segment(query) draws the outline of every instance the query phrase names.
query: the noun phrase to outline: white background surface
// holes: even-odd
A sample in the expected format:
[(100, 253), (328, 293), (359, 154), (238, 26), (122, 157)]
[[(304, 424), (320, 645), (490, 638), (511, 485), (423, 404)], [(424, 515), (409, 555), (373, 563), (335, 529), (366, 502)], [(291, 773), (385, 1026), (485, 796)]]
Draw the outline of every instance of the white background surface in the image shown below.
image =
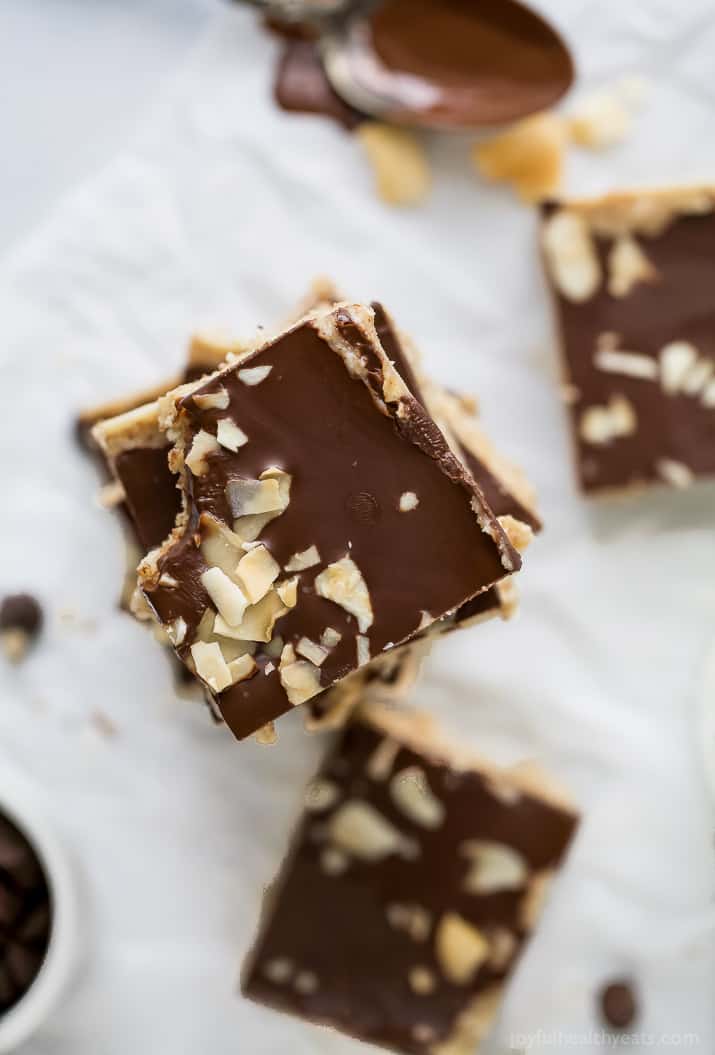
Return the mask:
[[(253, 932), (262, 890), (277, 868), (300, 792), (322, 748), (290, 716), (273, 751), (235, 743), (197, 708), (176, 699), (164, 658), (145, 632), (113, 608), (123, 563), (118, 526), (92, 503), (97, 478), (72, 444), (71, 421), (76, 408), (157, 378), (178, 364), (191, 329), (217, 325), (244, 333), (287, 313), (314, 273), (330, 273), (351, 297), (381, 297), (421, 344), (428, 367), (443, 381), (479, 393), (485, 419), (505, 450), (525, 465), (539, 487), (547, 531), (526, 557), (519, 621), (486, 626), (442, 644), (414, 696), (466, 739), (504, 759), (537, 756), (571, 786), (586, 815), (582, 831), (540, 931), (519, 971), (487, 1051), (505, 1052), (514, 1033), (531, 1033), (532, 1051), (602, 1051), (597, 1035), (575, 1045), (564, 1034), (594, 1029), (592, 991), (609, 975), (633, 972), (640, 982), (649, 1050), (672, 1051), (671, 1034), (699, 1034), (698, 1052), (715, 1051), (712, 822), (701, 769), (694, 700), (715, 617), (712, 487), (596, 509), (577, 499), (572, 482), (564, 416), (554, 389), (551, 330), (535, 256), (533, 218), (501, 189), (481, 187), (468, 169), (466, 139), (431, 142), (437, 182), (430, 204), (417, 212), (390, 213), (376, 201), (356, 143), (329, 123), (279, 114), (269, 101), (272, 41), (255, 31), (249, 14), (220, 11), (184, 72), (150, 109), (147, 100), (211, 16), (207, 3), (101, 4), (32, 3), (44, 17), (28, 29), (28, 4), (9, 2), (0, 11), (0, 47), (6, 91), (0, 113), (11, 134), (0, 219), (9, 248), (0, 269), (0, 436), (5, 494), (0, 570), (2, 589), (33, 589), (47, 604), (48, 626), (42, 646), (20, 670), (0, 669), (0, 747), (42, 788), (77, 861), (85, 907), (85, 958), (75, 989), (59, 1014), (27, 1050), (38, 1055), (194, 1054), (357, 1053), (354, 1043), (271, 1014), (235, 998), (237, 968)], [(553, 0), (547, 5), (574, 44), (585, 84), (636, 71), (654, 78), (654, 95), (630, 142), (609, 155), (575, 157), (568, 183), (577, 190), (708, 176), (715, 170), (715, 13), (710, 2)], [(98, 706), (117, 724), (115, 738), (102, 737), (90, 718)], [(114, 161), (105, 165), (140, 115), (143, 129)], [(80, 186), (57, 206), (52, 195), (80, 180)], [(50, 218), (24, 237), (39, 214)]]

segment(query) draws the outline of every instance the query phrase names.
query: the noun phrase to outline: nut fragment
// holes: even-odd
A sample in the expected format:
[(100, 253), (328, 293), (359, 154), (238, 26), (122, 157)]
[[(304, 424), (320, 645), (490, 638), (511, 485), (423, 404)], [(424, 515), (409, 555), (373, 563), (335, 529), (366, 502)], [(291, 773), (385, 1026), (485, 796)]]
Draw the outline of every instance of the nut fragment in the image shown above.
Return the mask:
[(319, 987), (319, 981), (316, 975), (312, 972), (307, 970), (302, 970), (296, 976), (294, 982), (295, 989), (302, 995), (309, 995), (315, 993)]
[(698, 357), (698, 351), (691, 343), (684, 341), (674, 341), (663, 347), (660, 353), (661, 384), (665, 392), (670, 395), (675, 395), (682, 390), (687, 376), (696, 364)]
[(126, 495), (122, 485), (118, 480), (114, 480), (104, 485), (101, 489), (97, 497), (98, 504), (101, 508), (109, 510), (114, 509), (121, 505), (126, 499)]
[(583, 217), (572, 211), (562, 209), (557, 211), (545, 222), (542, 232), (542, 244), (546, 261), (551, 277), (560, 293), (569, 300), (583, 303), (596, 293), (601, 283), (601, 267), (587, 223)]
[(244, 368), (239, 370), (237, 376), (243, 383), (249, 386), (256, 386), (268, 377), (272, 369), (272, 365), (264, 365), (260, 366)]
[(262, 969), (262, 973), (269, 981), (279, 985), (287, 983), (293, 975), (294, 971), (294, 966), (291, 960), (284, 958), (276, 958), (267, 962)]
[(247, 606), (248, 601), (241, 589), (219, 567), (211, 567), (201, 575), (201, 582), (214, 603), (220, 615), (228, 626), (234, 627), (240, 624)]
[(374, 781), (385, 781), (391, 773), (397, 756), (400, 750), (400, 744), (391, 738), (387, 737), (382, 739), (371, 755), (366, 765), (367, 775)]
[(529, 546), (533, 539), (533, 529), (527, 524), (517, 519), (508, 513), (497, 518), (501, 527), (505, 532), (511, 545), (521, 553)]
[(220, 450), (217, 439), (201, 428), (194, 437), (191, 448), (185, 459), (185, 464), (195, 476), (200, 476), (205, 474), (208, 468), (207, 461), (208, 456)]
[(287, 612), (276, 592), (271, 589), (257, 604), (247, 607), (241, 621), (233, 626), (219, 615), (216, 619), (214, 626), (215, 633), (239, 641), (248, 641), (268, 643), (271, 639), (275, 622)]
[(321, 868), (327, 875), (336, 876), (343, 874), (349, 866), (350, 862), (349, 857), (342, 850), (329, 846), (322, 850), (320, 857)]
[(281, 501), (278, 482), (274, 479), (259, 480), (239, 479), (230, 480), (225, 487), (225, 494), (233, 517), (238, 518), (243, 516), (273, 512), (281, 508)]
[(362, 145), (372, 166), (379, 197), (388, 204), (402, 206), (419, 204), (426, 198), (431, 188), (431, 174), (426, 154), (421, 142), (414, 134), (407, 130), (372, 121), (361, 123), (355, 134)]
[(227, 409), (229, 405), (229, 395), (225, 387), (221, 386), (216, 392), (201, 394), (197, 394), (192, 397), (195, 404), (199, 409), (204, 410), (218, 409), (221, 410)]
[(215, 642), (210, 643), (198, 641), (191, 646), (191, 653), (197, 675), (215, 692), (221, 692), (231, 684), (232, 680), (230, 671), (225, 661), (219, 644)]
[(435, 938), (435, 951), (437, 959), (446, 978), (455, 985), (466, 985), (471, 981), (475, 974), (489, 957), (489, 943), (483, 934), (457, 913), (447, 912), (442, 917), (437, 927)]
[(701, 401), (704, 406), (710, 408), (715, 407), (715, 380), (708, 383), (703, 392), (701, 397)]
[(371, 655), (370, 652), (370, 642), (369, 637), (362, 635), (357, 635), (356, 638), (357, 662), (358, 667), (363, 666), (370, 662)]
[(522, 200), (532, 202), (544, 199), (558, 189), (562, 176), (565, 141), (564, 124), (556, 114), (541, 113), (519, 122), (503, 133), (474, 147), (472, 156), (475, 166), (482, 176), (494, 182), (511, 183)]
[(426, 995), (433, 992), (436, 987), (436, 979), (434, 973), (428, 968), (421, 965), (417, 965), (408, 971), (408, 981), (413, 991), (419, 995)]
[(241, 552), (241, 538), (229, 529), (220, 521), (214, 517), (204, 513), (200, 519), (201, 544), (200, 548), (202, 555), (210, 567), (217, 566), (230, 578), (234, 576)]
[(276, 586), (276, 591), (282, 603), (289, 609), (295, 607), (297, 603), (297, 593), (298, 579), (295, 577), (289, 580), (286, 580)]
[(395, 929), (406, 932), (413, 941), (420, 942), (426, 941), (429, 936), (432, 925), (432, 917), (428, 910), (416, 903), (392, 903), (387, 906), (386, 913), (389, 925)]
[(632, 127), (632, 117), (622, 98), (614, 91), (605, 90), (594, 94), (582, 102), (578, 111), (569, 118), (568, 127), (572, 140), (579, 145), (593, 149), (604, 149), (622, 142), (626, 139)]
[(585, 442), (595, 445), (606, 445), (614, 439), (630, 435), (637, 431), (637, 418), (632, 404), (623, 395), (612, 395), (607, 406), (595, 405), (584, 411), (580, 423), (580, 435)]
[(662, 458), (656, 462), (656, 468), (659, 475), (664, 482), (677, 489), (685, 489), (693, 484), (695, 477), (693, 471), (684, 463), (672, 459)]
[(373, 623), (373, 614), (369, 591), (359, 568), (351, 558), (347, 556), (329, 565), (315, 580), (315, 589), (320, 596), (342, 607), (357, 619), (360, 631), (364, 634)]
[(305, 636), (301, 637), (296, 646), (296, 652), (317, 666), (321, 666), (327, 657), (328, 653), (324, 648)]
[(247, 436), (230, 418), (223, 418), (217, 422), (217, 440), (220, 445), (233, 452), (237, 452), (239, 448), (245, 445), (249, 441)]
[(445, 806), (432, 792), (423, 769), (419, 766), (413, 765), (399, 771), (392, 779), (390, 785), (391, 798), (397, 807), (413, 822), (428, 829), (436, 829), (443, 823), (445, 815)]
[(264, 597), (280, 573), (280, 567), (265, 546), (260, 544), (254, 547), (239, 561), (236, 571), (237, 578), (244, 593), (251, 604), (255, 604)]
[(331, 842), (340, 849), (364, 861), (376, 862), (394, 854), (413, 860), (419, 851), (413, 840), (407, 838), (373, 807), (364, 801), (350, 800), (338, 809), (329, 820), (328, 831)]
[(253, 675), (258, 668), (252, 656), (247, 653), (245, 653), (227, 664), (231, 678), (231, 683), (234, 684), (247, 679)]
[(320, 563), (321, 558), (316, 545), (312, 545), (305, 550), (294, 554), (285, 565), (285, 571), (289, 573), (305, 570)]
[(399, 510), (402, 512), (407, 512), (415, 510), (419, 504), (419, 499), (415, 492), (407, 491), (401, 495), (399, 503)]
[(525, 885), (528, 877), (528, 870), (526, 862), (520, 853), (506, 844), (488, 840), (467, 840), (460, 845), (460, 853), (470, 860), (470, 869), (463, 883), (464, 890), (475, 895), (488, 895), (499, 891), (519, 889)]
[(492, 970), (499, 972), (505, 971), (512, 960), (518, 944), (516, 936), (505, 927), (497, 926), (489, 931), (488, 937), (490, 946), (489, 965)]
[(277, 735), (274, 722), (269, 722), (256, 731), (255, 736), (256, 742), (262, 745), (269, 746), (277, 742)]
[(296, 659), (294, 649), (290, 646), (286, 646), (283, 651), (279, 668), (280, 681), (292, 706), (300, 705), (319, 693), (322, 689), (319, 668), (309, 661)]
[(187, 625), (185, 621), (182, 617), (177, 617), (167, 628), (167, 634), (171, 643), (176, 647), (180, 646), (185, 639), (187, 631)]
[(262, 514), (243, 515), (237, 518), (233, 521), (233, 532), (240, 537), (242, 543), (246, 543), (257, 540), (267, 524), (281, 514), (281, 510), (277, 510)]
[(343, 637), (338, 631), (331, 627), (326, 627), (321, 636), (321, 645), (327, 649), (334, 649)]
[(278, 487), (279, 502), (278, 511), (283, 512), (288, 507), (290, 500), (290, 491), (292, 480), (291, 475), (280, 468), (275, 466), (271, 466), (262, 472), (259, 477), (260, 481), (273, 480), (277, 483)]
[(658, 279), (659, 273), (649, 260), (635, 239), (629, 235), (621, 235), (615, 242), (609, 254), (608, 261), (609, 280), (608, 285), (609, 292), (613, 297), (622, 298), (627, 297), (638, 284), (654, 282)]
[(697, 396), (706, 388), (711, 378), (715, 372), (715, 362), (703, 357), (698, 361), (688, 373), (683, 383), (682, 388), (684, 394), (690, 396)]
[(658, 375), (658, 364), (652, 357), (639, 353), (601, 346), (597, 351), (594, 357), (594, 365), (602, 371), (645, 380), (655, 380)]

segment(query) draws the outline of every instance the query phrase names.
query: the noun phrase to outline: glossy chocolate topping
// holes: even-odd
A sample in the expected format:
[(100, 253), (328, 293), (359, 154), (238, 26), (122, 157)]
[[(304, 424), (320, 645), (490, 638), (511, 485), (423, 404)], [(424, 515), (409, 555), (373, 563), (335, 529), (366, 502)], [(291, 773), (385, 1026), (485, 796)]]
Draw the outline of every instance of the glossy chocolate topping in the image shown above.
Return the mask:
[[(459, 456), (473, 476), (483, 492), (485, 500), (495, 516), (510, 515), (527, 524), (537, 533), (543, 527), (538, 517), (520, 501), (492, 471), (484, 461), (460, 445)], [(389, 316), (382, 305), (373, 301), (372, 306), (375, 312), (375, 324), (382, 346), (416, 399), (424, 406), (425, 402), (418, 379), (408, 357), (405, 352), (398, 334)]]
[(379, 5), (367, 24), (357, 19), (345, 35), (351, 78), (369, 90), (394, 101), (386, 116), (399, 121), (449, 126), (475, 126), (500, 124), (553, 105), (565, 93), (573, 80), (573, 66), (568, 50), (556, 32), (535, 13), (513, 0), (387, 0)]
[(41, 967), (48, 947), (51, 922), (50, 896), (45, 876), (36, 854), (26, 837), (5, 817), (0, 814), (0, 1016), (16, 1004), (30, 987)]
[[(681, 467), (671, 482), (715, 475), (715, 300), (712, 294), (715, 283), (715, 194), (712, 208), (700, 215), (676, 215), (656, 236), (632, 232), (631, 241), (642, 251), (652, 271), (648, 280), (635, 282), (627, 294), (615, 296), (609, 287), (615, 239), (596, 234), (593, 240), (603, 279), (592, 295), (576, 303), (552, 284), (561, 336), (566, 380), (571, 386), (570, 405), (581, 485), (586, 492), (670, 482), (668, 466)], [(632, 428), (601, 443), (588, 442), (584, 416), (594, 407), (607, 407), (613, 398), (626, 399), (633, 412)], [(630, 376), (623, 370), (602, 368), (602, 354), (610, 349), (640, 356), (641, 366), (653, 368), (650, 376)], [(690, 359), (670, 387), (663, 374), (664, 349), (675, 344), (690, 346)], [(556, 206), (545, 207), (544, 216), (553, 216)], [(643, 212), (645, 216), (649, 196), (644, 193)]]
[(176, 478), (170, 471), (167, 462), (168, 446), (130, 448), (118, 455), (114, 465), (114, 471), (124, 490), (126, 507), (142, 549), (146, 552), (161, 544), (173, 529), (181, 504)]
[[(229, 400), (228, 410), (199, 410), (191, 394), (180, 402), (188, 448), (199, 429), (215, 434), (218, 419), (231, 417), (249, 439), (235, 454), (222, 448), (208, 459), (209, 472), (198, 476), (187, 474), (189, 524), (183, 538), (172, 545), (159, 562), (159, 570), (178, 582), (176, 587), (156, 585), (146, 595), (164, 624), (181, 617), (189, 628), (181, 652), (186, 653), (210, 600), (199, 579), (207, 567), (194, 539), (201, 514), (210, 514), (230, 526), (234, 523), (225, 492), (230, 480), (255, 478), (275, 465), (292, 476), (290, 502), (285, 512), (267, 525), (259, 538), (283, 568), (294, 554), (316, 545), (321, 563), (300, 575), (298, 605), (277, 622), (275, 631), (286, 642), (296, 643), (303, 635), (317, 642), (327, 626), (343, 635), (320, 668), (320, 682), (325, 688), (356, 668), (356, 620), (339, 606), (317, 595), (313, 586), (316, 575), (328, 565), (348, 556), (356, 563), (368, 587), (374, 618), (368, 632), (372, 657), (416, 634), (426, 611), (437, 618), (506, 575), (495, 541), (480, 529), (470, 503), (479, 500), (479, 491), (448, 449), (438, 428), (410, 396), (388, 412), (377, 406), (367, 386), (378, 386), (378, 364), (368, 359), (365, 336), (347, 311), (338, 310), (334, 317), (343, 340), (352, 342), (369, 370), (366, 382), (350, 376), (340, 355), (327, 344), (312, 323), (302, 323), (241, 363), (240, 367), (271, 366), (268, 377), (255, 387), (244, 386), (235, 367), (222, 372), (195, 394), (204, 395), (226, 389)], [(218, 697), (223, 717), (238, 737), (244, 737), (291, 708), (276, 670), (266, 675), (259, 645), (259, 674), (228, 689)], [(400, 498), (406, 491), (416, 494), (420, 503), (410, 512), (400, 512)], [(515, 570), (520, 565), (517, 553), (508, 549)], [(504, 536), (494, 521), (494, 534), (504, 545)]]
[[(360, 720), (349, 727), (305, 798), (310, 807), (295, 837), (292, 850), (267, 900), (263, 924), (244, 976), (243, 991), (248, 997), (316, 1023), (328, 1024), (365, 1041), (402, 1052), (427, 1055), (453, 1035), (461, 1012), (483, 991), (502, 986), (512, 972), (533, 924), (525, 907), (533, 881), (559, 867), (577, 824), (575, 815), (523, 791), (508, 795), (509, 776), (502, 777), (501, 793), (478, 771), (456, 771), (446, 758), (434, 757), (384, 737), (380, 729)], [(372, 857), (359, 851), (336, 858), (331, 825), (347, 803), (368, 810), (396, 833), (397, 847)], [(436, 938), (446, 914), (454, 914), (484, 937), (495, 952), (459, 984), (447, 977)], [(484, 893), (469, 891), (467, 878), (475, 839), (518, 853), (524, 868), (516, 880)], [(407, 815), (395, 795), (395, 775), (403, 772), (414, 781), (423, 777), (438, 806), (438, 822), (425, 825)], [(386, 747), (387, 767), (378, 773), (373, 766)], [(329, 789), (322, 807), (317, 792)]]

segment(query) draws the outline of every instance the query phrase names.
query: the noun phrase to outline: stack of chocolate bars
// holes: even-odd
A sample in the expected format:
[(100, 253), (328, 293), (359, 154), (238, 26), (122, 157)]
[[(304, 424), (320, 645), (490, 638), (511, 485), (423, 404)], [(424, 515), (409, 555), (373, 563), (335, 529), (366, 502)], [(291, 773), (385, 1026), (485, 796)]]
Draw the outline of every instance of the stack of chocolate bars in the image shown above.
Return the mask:
[(155, 393), (86, 414), (81, 423), (109, 472), (104, 498), (124, 509), (139, 557), (130, 608), (152, 624), (235, 736), (275, 740), (274, 721), (300, 705), (312, 726), (347, 725), (306, 798), (306, 815), (266, 912), (243, 988), (253, 998), (400, 1052), (466, 1053), (486, 1030), (576, 825), (576, 814), (537, 772), (500, 772), (445, 743), (427, 719), (399, 706), (426, 650), (442, 635), (495, 615), (509, 616), (515, 605), (512, 577), (521, 568), (520, 552), (540, 525), (527, 481), (492, 450), (470, 401), (445, 391), (424, 375), (414, 351), (382, 306), (341, 302), (324, 289), (286, 331), (251, 348), (194, 342), (185, 375)]

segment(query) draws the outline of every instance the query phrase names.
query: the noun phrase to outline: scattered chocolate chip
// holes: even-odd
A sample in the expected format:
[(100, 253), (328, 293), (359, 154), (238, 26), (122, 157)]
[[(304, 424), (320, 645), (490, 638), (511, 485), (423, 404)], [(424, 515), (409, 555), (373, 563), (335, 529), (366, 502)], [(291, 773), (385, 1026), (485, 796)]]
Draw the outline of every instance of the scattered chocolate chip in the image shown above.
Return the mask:
[(40, 632), (43, 620), (42, 610), (36, 599), (27, 594), (8, 595), (0, 605), (0, 633), (3, 649), (8, 659), (16, 663), (23, 658), (31, 642)]
[(633, 1024), (638, 1014), (638, 1007), (636, 997), (631, 983), (627, 981), (614, 981), (605, 986), (601, 991), (599, 999), (602, 1018), (610, 1026), (615, 1029), (624, 1030)]
[(21, 629), (30, 635), (34, 635), (40, 631), (43, 619), (42, 610), (37, 600), (28, 594), (17, 594), (8, 596), (3, 600), (0, 606), (0, 630), (13, 629)]

